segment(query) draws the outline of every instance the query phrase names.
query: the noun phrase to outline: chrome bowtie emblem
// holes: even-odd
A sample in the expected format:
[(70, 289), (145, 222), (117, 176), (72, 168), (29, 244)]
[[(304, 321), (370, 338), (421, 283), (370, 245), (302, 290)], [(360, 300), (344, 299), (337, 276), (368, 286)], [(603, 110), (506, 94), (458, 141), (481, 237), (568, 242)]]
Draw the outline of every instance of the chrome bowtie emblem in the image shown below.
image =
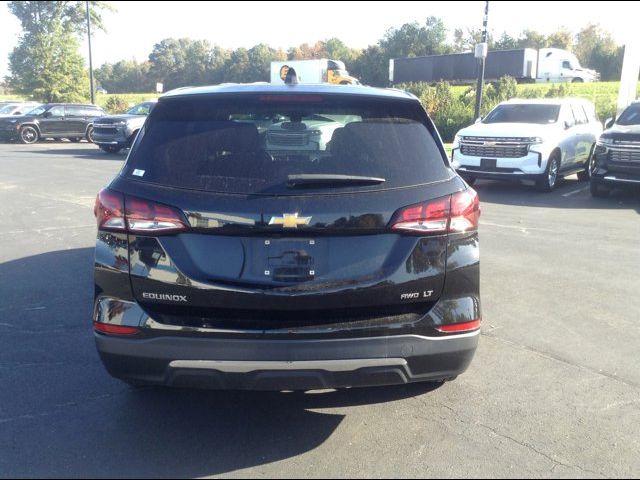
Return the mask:
[(296, 228), (300, 225), (309, 225), (312, 217), (299, 217), (297, 212), (294, 214), (285, 214), (281, 217), (272, 217), (270, 221), (269, 220), (269, 225), (281, 225), (285, 228)]

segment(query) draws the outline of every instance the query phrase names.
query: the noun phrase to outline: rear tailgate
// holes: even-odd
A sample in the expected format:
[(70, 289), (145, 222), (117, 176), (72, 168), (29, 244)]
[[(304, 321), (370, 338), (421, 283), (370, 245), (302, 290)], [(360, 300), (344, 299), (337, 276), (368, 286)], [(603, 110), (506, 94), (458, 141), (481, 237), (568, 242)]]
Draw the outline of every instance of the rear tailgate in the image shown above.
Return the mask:
[[(465, 187), (448, 166), (434, 128), (417, 101), (354, 100), (349, 96), (283, 96), (190, 101), (159, 101), (138, 138), (121, 176), (111, 186), (126, 195), (178, 208), (184, 215), (189, 229), (168, 235), (130, 235), (131, 280), (136, 298), (159, 322), (183, 325), (265, 329), (307, 324), (424, 315), (438, 298), (443, 288), (447, 247), (447, 235), (399, 234), (388, 227), (395, 212), (410, 205), (447, 196)], [(321, 179), (314, 183), (292, 183), (302, 178)]]

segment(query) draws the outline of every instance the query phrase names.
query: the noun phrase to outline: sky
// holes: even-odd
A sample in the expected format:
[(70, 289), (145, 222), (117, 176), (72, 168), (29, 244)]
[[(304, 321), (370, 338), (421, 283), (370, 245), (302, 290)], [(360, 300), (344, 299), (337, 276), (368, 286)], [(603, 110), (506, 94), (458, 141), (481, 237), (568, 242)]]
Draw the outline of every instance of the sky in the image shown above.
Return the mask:
[[(205, 2), (162, 2), (112, 1), (118, 11), (104, 15), (107, 32), (93, 32), (92, 43), (94, 68), (106, 62), (112, 63), (124, 59), (146, 60), (154, 45), (167, 37), (203, 39), (226, 48), (250, 47), (259, 43), (266, 43), (275, 48), (286, 48), (338, 36), (350, 47), (362, 48), (375, 43), (382, 37), (387, 29), (415, 21), (422, 22), (431, 15), (443, 18), (451, 36), (455, 28), (480, 28), (482, 21), (485, 1), (419, 1), (321, 2), (317, 1)], [(504, 31), (515, 36), (527, 28), (549, 33), (563, 26), (574, 32), (591, 22), (597, 22), (612, 33), (619, 43), (625, 43), (625, 36), (634, 33), (640, 11), (640, 2), (604, 1), (585, 2), (539, 1), (494, 1), (490, 1), (489, 30), (498, 35)], [(0, 3), (0, 78), (8, 74), (8, 55), (16, 45), (20, 31), (20, 24), (7, 8), (7, 1)], [(88, 58), (85, 40), (81, 51)]]

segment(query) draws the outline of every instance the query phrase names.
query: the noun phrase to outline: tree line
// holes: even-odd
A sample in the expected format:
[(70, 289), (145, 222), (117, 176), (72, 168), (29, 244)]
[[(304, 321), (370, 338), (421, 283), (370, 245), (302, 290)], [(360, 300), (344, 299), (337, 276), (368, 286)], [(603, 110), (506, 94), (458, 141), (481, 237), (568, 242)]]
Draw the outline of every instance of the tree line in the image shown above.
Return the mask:
[[(447, 41), (448, 31), (442, 20), (431, 16), (423, 23), (413, 22), (388, 30), (377, 43), (364, 49), (351, 48), (338, 38), (318, 41), (314, 44), (305, 44), (285, 50), (273, 48), (265, 44), (259, 44), (249, 49), (241, 48), (230, 50), (224, 49), (205, 40), (179, 39), (167, 38), (156, 44), (146, 61), (124, 60), (111, 64), (105, 64), (96, 71), (96, 78), (107, 91), (115, 93), (154, 91), (156, 82), (163, 82), (165, 89), (187, 86), (233, 82), (269, 81), (271, 61), (322, 58), (338, 59), (345, 62), (350, 73), (366, 84), (376, 86), (388, 86), (388, 59), (471, 51), (480, 38), (480, 30), (454, 29), (453, 43)], [(546, 35), (533, 30), (525, 30), (517, 38), (504, 33), (495, 40), (491, 35), (488, 40), (490, 49), (535, 48), (554, 47), (574, 51), (583, 66), (599, 71), (603, 80), (619, 79), (621, 70), (623, 47), (616, 44), (611, 34), (595, 24), (589, 24), (574, 35), (565, 29)]]
[[(206, 40), (167, 38), (155, 44), (146, 61), (126, 60), (104, 64), (94, 72), (97, 83), (111, 93), (153, 92), (157, 82), (163, 83), (165, 90), (181, 87), (228, 82), (246, 82), (269, 81), (271, 60), (330, 58), (344, 61), (350, 73), (369, 86), (388, 86), (388, 59), (470, 51), (480, 38), (480, 29), (454, 29), (452, 42), (448, 40), (448, 29), (441, 19), (432, 16), (421, 22), (414, 22), (390, 29), (374, 44), (362, 49), (351, 48), (337, 37), (281, 50), (262, 43), (250, 48), (225, 49)], [(10, 74), (5, 81), (13, 91), (44, 101), (76, 101), (87, 97), (87, 71), (79, 51), (80, 40), (86, 34), (83, 10), (85, 1), (16, 1), (8, 3), (10, 11), (21, 21), (23, 32), (9, 59)], [(600, 71), (602, 80), (614, 80), (620, 77), (623, 48), (616, 44), (611, 34), (596, 24), (589, 24), (575, 34), (565, 29), (546, 35), (534, 30), (526, 30), (516, 37), (503, 33), (497, 38), (490, 36), (488, 40), (491, 49), (558, 47), (573, 51), (584, 66)], [(91, 1), (92, 22), (96, 28), (103, 28), (102, 12), (112, 8), (107, 2)]]

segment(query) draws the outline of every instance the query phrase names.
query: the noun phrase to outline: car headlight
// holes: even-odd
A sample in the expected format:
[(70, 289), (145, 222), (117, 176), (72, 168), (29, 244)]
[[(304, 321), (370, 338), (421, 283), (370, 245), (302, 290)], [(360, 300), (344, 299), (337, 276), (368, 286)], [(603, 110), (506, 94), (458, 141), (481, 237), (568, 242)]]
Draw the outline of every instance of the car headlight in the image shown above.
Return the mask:
[(453, 141), (452, 145), (452, 149), (454, 149), (459, 148), (460, 140), (460, 136), (456, 134)]
[(544, 143), (544, 139), (541, 137), (531, 137), (528, 139), (528, 143), (529, 143), (532, 145), (540, 144)]
[(614, 144), (614, 142), (613, 138), (609, 137), (600, 137), (597, 142), (597, 145), (604, 146), (610, 146)]
[(13, 119), (8, 121), (10, 122), (8, 123), (14, 124), (18, 122), (18, 120), (17, 119)]
[(311, 130), (310, 129), (309, 134), (313, 136), (318, 136), (322, 135), (322, 131), (320, 130)]

